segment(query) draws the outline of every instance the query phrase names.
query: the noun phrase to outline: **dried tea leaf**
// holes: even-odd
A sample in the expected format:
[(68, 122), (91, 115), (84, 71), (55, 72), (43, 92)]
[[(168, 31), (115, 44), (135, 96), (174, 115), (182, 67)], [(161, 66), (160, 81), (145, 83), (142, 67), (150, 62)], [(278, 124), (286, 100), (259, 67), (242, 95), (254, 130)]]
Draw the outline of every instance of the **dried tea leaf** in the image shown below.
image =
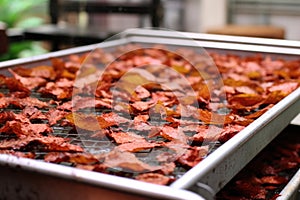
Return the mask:
[(295, 90), (299, 85), (299, 83), (295, 82), (283, 82), (285, 83), (276, 84), (268, 88), (268, 91), (271, 92), (277, 91), (281, 91), (287, 94), (288, 94)]
[(142, 172), (146, 172), (155, 171), (161, 169), (161, 167), (159, 166), (152, 166), (145, 163), (139, 160), (134, 154), (127, 152), (123, 152), (114, 150), (107, 154), (106, 156), (103, 164), (108, 167), (111, 168), (121, 168), (124, 170), (133, 172), (137, 172), (141, 173)]
[(54, 125), (60, 120), (66, 117), (66, 116), (70, 113), (65, 111), (54, 109), (50, 109), (46, 114), (48, 121), (50, 126)]
[(167, 185), (169, 183), (170, 179), (170, 178), (161, 174), (155, 173), (144, 173), (146, 174), (141, 174), (135, 177), (135, 179), (141, 181), (155, 184), (162, 185)]
[(237, 125), (228, 125), (224, 127), (223, 130), (219, 136), (218, 140), (222, 143), (224, 143), (230, 139), (239, 132), (245, 128), (245, 126)]
[(264, 184), (275, 185), (279, 185), (284, 184), (288, 182), (288, 179), (286, 177), (278, 176), (265, 176), (261, 178), (260, 179), (263, 185)]
[(81, 129), (92, 131), (96, 131), (101, 129), (101, 125), (99, 124), (96, 116), (95, 115), (91, 115), (80, 113), (73, 112), (65, 116), (66, 119), (70, 122), (77, 127)]
[(38, 124), (24, 123), (19, 121), (13, 120), (11, 121), (7, 121), (4, 126), (3, 125), (0, 129), (0, 132), (8, 134), (14, 134), (21, 138), (29, 136), (39, 136), (37, 135), (52, 133), (53, 131), (49, 126), (48, 124)]
[(9, 89), (11, 93), (14, 92), (23, 92), (27, 97), (31, 93), (29, 89), (25, 86), (18, 80), (14, 78), (6, 78), (5, 81), (5, 83), (8, 89)]
[(232, 123), (234, 119), (234, 116), (230, 115), (221, 115), (207, 110), (199, 109), (199, 116), (198, 116), (201, 121), (207, 124), (224, 124), (224, 125)]
[(26, 107), (22, 110), (21, 116), (22, 115), (27, 118), (31, 120), (43, 120), (47, 119), (46, 115), (43, 114), (40, 110), (35, 107), (28, 106)]
[(227, 101), (232, 105), (241, 105), (247, 107), (247, 106), (251, 106), (256, 105), (262, 103), (264, 99), (261, 95), (255, 94), (238, 94), (233, 96)]
[(112, 112), (108, 112), (110, 113), (105, 113), (97, 117), (98, 122), (101, 127), (102, 128), (106, 128), (108, 127), (117, 125), (131, 122), (132, 121), (128, 119), (120, 116), (116, 113)]
[(130, 104), (131, 107), (135, 109), (135, 110), (140, 112), (148, 110), (154, 105), (153, 102), (136, 101), (135, 101), (134, 103)]
[(13, 70), (9, 69), (8, 69), (12, 75), (13, 75), (15, 79), (19, 81), (22, 85), (30, 90), (31, 90), (39, 86), (46, 84), (46, 79), (39, 77), (23, 77), (14, 72)]
[(187, 131), (196, 131), (196, 135), (195, 133), (191, 138), (192, 141), (199, 142), (201, 143), (205, 141), (208, 142), (208, 141), (212, 142), (213, 141), (217, 141), (219, 136), (223, 129), (216, 126), (210, 125), (211, 126), (203, 125), (197, 125), (193, 127), (192, 128), (192, 129)]
[(31, 149), (32, 148), (38, 148), (40, 152), (41, 151), (66, 151), (77, 152), (81, 152), (84, 150), (79, 146), (71, 144), (68, 143), (69, 139), (52, 136), (31, 136), (20, 139), (16, 139), (4, 140), (0, 141), (0, 149), (12, 149), (16, 150), (21, 149), (28, 149), (32, 145)]
[(141, 87), (140, 85), (136, 87), (133, 94), (132, 93), (132, 98), (136, 100), (140, 100), (142, 99), (149, 98), (151, 94), (150, 93), (147, 89), (142, 86)]
[(193, 167), (198, 164), (198, 163), (204, 159), (204, 158), (208, 153), (208, 146), (202, 146), (200, 147), (191, 147), (188, 149), (179, 157), (178, 162), (183, 165), (190, 166), (188, 167)]
[(161, 146), (161, 144), (156, 143), (152, 143), (142, 140), (137, 141), (139, 142), (124, 143), (114, 148), (116, 149), (116, 150), (124, 152), (137, 152), (145, 150), (152, 149), (152, 148)]
[(245, 118), (250, 119), (255, 119), (259, 117), (271, 108), (273, 107), (273, 104), (271, 104), (266, 107), (253, 113), (246, 116), (245, 117)]
[(44, 159), (46, 162), (57, 163), (65, 162), (77, 164), (86, 164), (86, 165), (98, 163), (99, 161), (97, 157), (89, 153), (78, 153), (60, 152), (50, 152), (45, 155)]
[(161, 130), (160, 135), (164, 138), (168, 140), (175, 140), (179, 142), (186, 143), (187, 141), (187, 137), (184, 133), (180, 127), (174, 128), (170, 126), (163, 126)]
[(131, 132), (114, 132), (109, 135), (114, 139), (116, 143), (120, 144), (129, 143), (135, 143), (144, 142), (146, 141), (144, 137), (141, 136)]

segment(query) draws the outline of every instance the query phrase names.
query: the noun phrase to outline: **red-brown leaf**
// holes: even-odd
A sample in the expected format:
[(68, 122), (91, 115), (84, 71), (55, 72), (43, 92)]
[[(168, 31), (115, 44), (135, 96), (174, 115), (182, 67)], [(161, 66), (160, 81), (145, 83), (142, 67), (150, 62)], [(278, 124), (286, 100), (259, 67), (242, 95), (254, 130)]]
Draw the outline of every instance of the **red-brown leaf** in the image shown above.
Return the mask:
[(28, 150), (28, 146), (30, 146), (30, 144), (34, 144), (32, 148), (37, 148), (37, 145), (40, 151), (66, 151), (77, 152), (81, 152), (84, 150), (79, 146), (68, 143), (69, 139), (51, 136), (31, 136), (20, 139), (20, 140), (16, 139), (4, 140), (0, 141), (0, 149), (15, 149), (13, 150), (21, 149), (23, 148)]
[(47, 154), (46, 154), (44, 158), (45, 161), (47, 162), (58, 163), (65, 162), (77, 164), (86, 164), (86, 165), (90, 164), (94, 164), (99, 162), (98, 158), (95, 156), (91, 154), (87, 153), (77, 153), (59, 152), (51, 152)]
[(116, 148), (118, 151), (131, 152), (137, 152), (145, 150), (152, 149), (152, 148), (161, 146), (161, 144), (156, 143), (152, 143), (145, 141), (141, 140), (137, 142), (128, 143), (124, 143), (116, 147)]
[(116, 143), (120, 144), (129, 143), (134, 143), (145, 142), (145, 138), (141, 136), (131, 132), (114, 132), (109, 135), (116, 141)]
[(170, 179), (170, 178), (161, 174), (155, 173), (144, 173), (146, 174), (141, 174), (135, 177), (136, 179), (137, 180), (150, 183), (161, 185), (167, 185), (169, 183)]
[(204, 158), (208, 153), (208, 147), (206, 146), (202, 146), (200, 147), (192, 147), (188, 149), (179, 157), (178, 162), (182, 164), (183, 165), (190, 166), (188, 167), (193, 167), (198, 164), (198, 163), (204, 159)]
[(157, 166), (152, 166), (145, 163), (141, 161), (133, 154), (128, 152), (112, 151), (106, 155), (104, 162), (104, 165), (110, 168), (121, 168), (127, 171), (136, 172), (146, 172), (155, 171), (161, 169), (161, 167)]

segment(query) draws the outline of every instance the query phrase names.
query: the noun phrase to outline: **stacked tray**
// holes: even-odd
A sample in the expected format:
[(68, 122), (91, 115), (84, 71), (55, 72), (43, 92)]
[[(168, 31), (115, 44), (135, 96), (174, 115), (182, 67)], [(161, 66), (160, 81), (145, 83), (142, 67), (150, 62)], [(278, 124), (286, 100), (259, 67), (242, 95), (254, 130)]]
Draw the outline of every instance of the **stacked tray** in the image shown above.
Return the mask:
[[(145, 199), (149, 198), (164, 199), (196, 199), (211, 198), (254, 157), (282, 131), (299, 112), (300, 102), (300, 89), (298, 88), (241, 131), (235, 136), (220, 146), (194, 167), (186, 172), (175, 181), (168, 186), (162, 186), (145, 183), (126, 178), (83, 170), (70, 167), (6, 155), (0, 155), (1, 175), (0, 191), (4, 196), (14, 198), (27, 197), (32, 199), (45, 198), (83, 198), (98, 199), (107, 197), (129, 199)], [(138, 29), (126, 32), (113, 40), (98, 44), (56, 52), (36, 57), (4, 62), (0, 64), (5, 75), (7, 68), (25, 65), (30, 67), (49, 63), (51, 58), (62, 58), (72, 55), (80, 55), (98, 48), (109, 51), (122, 45), (135, 44), (146, 46), (158, 44), (166, 45), (171, 48), (190, 48), (194, 50), (200, 46), (206, 50), (221, 53), (231, 53), (243, 56), (259, 53), (265, 56), (275, 57), (279, 56), (284, 59), (298, 59), (300, 54), (298, 42), (237, 37), (208, 35), (188, 33), (175, 33), (164, 31), (142, 30)], [(49, 192), (49, 185), (53, 185), (53, 189)], [(55, 194), (51, 191), (55, 190)]]

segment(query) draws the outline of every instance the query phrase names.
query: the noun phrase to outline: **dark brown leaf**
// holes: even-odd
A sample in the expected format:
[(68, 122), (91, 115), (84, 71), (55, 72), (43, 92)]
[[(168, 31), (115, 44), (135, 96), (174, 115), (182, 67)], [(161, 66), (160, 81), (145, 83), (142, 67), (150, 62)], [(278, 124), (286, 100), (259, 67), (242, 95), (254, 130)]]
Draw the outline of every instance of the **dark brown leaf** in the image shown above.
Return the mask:
[(87, 153), (77, 153), (59, 152), (51, 152), (47, 154), (46, 154), (44, 158), (45, 161), (48, 162), (57, 163), (66, 162), (76, 164), (86, 164), (86, 165), (98, 163), (100, 161), (94, 155)]

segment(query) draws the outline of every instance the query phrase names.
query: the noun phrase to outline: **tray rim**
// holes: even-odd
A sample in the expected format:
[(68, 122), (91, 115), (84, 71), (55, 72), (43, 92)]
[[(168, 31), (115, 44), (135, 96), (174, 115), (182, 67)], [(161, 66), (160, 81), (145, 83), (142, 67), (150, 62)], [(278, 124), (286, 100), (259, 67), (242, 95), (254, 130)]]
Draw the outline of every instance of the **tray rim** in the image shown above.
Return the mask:
[(85, 183), (106, 188), (111, 189), (122, 192), (133, 193), (137, 195), (141, 195), (155, 198), (160, 199), (160, 198), (167, 199), (167, 198), (172, 199), (176, 198), (179, 199), (184, 199), (188, 200), (192, 199), (199, 200), (205, 200), (199, 195), (187, 190), (171, 188), (171, 187), (152, 184), (135, 180), (92, 171), (85, 170), (72, 167), (55, 164), (37, 160), (33, 160), (28, 158), (22, 158), (11, 155), (5, 154), (0, 154), (0, 166), (7, 166), (19, 170), (23, 170), (32, 172), (56, 177)]
[(299, 169), (289, 182), (283, 189), (280, 193), (279, 195), (281, 196), (277, 197), (277, 200), (296, 200), (297, 194), (299, 197), (300, 193), (299, 189), (300, 187), (300, 169)]

